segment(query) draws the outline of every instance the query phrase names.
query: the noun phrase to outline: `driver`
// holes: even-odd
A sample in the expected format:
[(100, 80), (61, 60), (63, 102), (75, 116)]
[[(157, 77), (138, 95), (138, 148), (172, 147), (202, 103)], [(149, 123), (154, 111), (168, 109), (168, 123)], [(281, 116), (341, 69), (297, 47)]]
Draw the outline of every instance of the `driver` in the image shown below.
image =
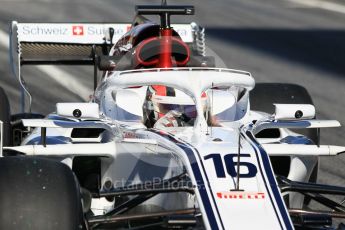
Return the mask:
[[(174, 127), (193, 126), (197, 113), (195, 104), (191, 97), (179, 90), (168, 87), (160, 86), (149, 86), (147, 93), (147, 99), (144, 105), (144, 113), (145, 125), (148, 127)], [(202, 100), (204, 107), (204, 111), (206, 111), (206, 95), (205, 92), (202, 96)]]

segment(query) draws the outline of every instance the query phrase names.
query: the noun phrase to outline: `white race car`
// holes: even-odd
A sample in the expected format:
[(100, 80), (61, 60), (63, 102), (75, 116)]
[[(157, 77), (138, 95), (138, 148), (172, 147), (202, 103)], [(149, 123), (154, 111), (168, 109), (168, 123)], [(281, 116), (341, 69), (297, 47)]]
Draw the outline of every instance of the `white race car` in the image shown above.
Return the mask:
[[(90, 103), (56, 103), (56, 111), (46, 116), (30, 113), (10, 115), (8, 101), (4, 92), (0, 90), (1, 143), (0, 174), (0, 229), (60, 229), (298, 229), (332, 229), (332, 218), (345, 218), (345, 206), (323, 195), (345, 195), (345, 188), (334, 186), (316, 184), (319, 156), (333, 156), (345, 151), (345, 147), (319, 144), (319, 128), (341, 126), (337, 121), (316, 120), (314, 107), (307, 91), (299, 85), (273, 83), (257, 84), (249, 72), (217, 67), (214, 57), (206, 56), (205, 49), (204, 30), (196, 24), (170, 24), (170, 15), (194, 15), (193, 6), (136, 6), (137, 16), (132, 24), (92, 23), (12, 23), (11, 40), (11, 60), (14, 72), (22, 86), (23, 92), (28, 94), (21, 76), (21, 66), (41, 64), (94, 65), (95, 90)], [(327, 208), (317, 211), (306, 208), (311, 198)], [(160, 25), (148, 20), (144, 15), (160, 15)], [(99, 82), (97, 75), (98, 69), (104, 71)]]

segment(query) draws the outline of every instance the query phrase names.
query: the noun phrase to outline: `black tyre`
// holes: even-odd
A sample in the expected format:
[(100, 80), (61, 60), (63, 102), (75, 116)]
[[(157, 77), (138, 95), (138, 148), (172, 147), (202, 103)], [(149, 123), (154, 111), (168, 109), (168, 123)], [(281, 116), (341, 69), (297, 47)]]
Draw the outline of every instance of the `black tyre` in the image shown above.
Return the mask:
[(0, 86), (0, 120), (3, 121), (3, 146), (10, 146), (12, 143), (11, 139), (12, 141), (10, 118), (10, 107), (8, 98), (6, 94), (2, 88)]
[(83, 216), (79, 186), (75, 179), (75, 177), (69, 167), (59, 162), (33, 157), (5, 157), (0, 160), (0, 229), (13, 230), (25, 230), (29, 229), (42, 230), (60, 230), (65, 229), (71, 230), (84, 229)]

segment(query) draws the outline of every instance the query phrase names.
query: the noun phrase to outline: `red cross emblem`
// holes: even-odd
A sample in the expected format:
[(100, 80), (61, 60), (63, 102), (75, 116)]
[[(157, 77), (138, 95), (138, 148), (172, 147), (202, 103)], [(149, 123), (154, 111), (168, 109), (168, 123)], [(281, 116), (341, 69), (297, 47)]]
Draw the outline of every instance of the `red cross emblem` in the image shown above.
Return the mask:
[(81, 36), (85, 34), (84, 33), (83, 26), (72, 26), (72, 31), (73, 35)]

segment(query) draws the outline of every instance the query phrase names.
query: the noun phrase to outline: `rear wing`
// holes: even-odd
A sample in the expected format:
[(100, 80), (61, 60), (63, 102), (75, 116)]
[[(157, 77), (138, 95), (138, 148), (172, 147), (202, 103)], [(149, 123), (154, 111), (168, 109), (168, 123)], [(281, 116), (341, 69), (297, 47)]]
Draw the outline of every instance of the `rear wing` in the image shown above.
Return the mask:
[[(128, 23), (19, 23), (13, 20), (10, 30), (10, 60), (13, 73), (20, 82), (22, 89), (22, 112), (25, 112), (24, 97), (25, 93), (29, 96), (31, 105), (31, 97), (25, 86), (24, 82), (21, 78), (21, 65), (40, 65), (44, 64), (55, 65), (87, 65), (94, 66), (94, 88), (97, 84), (97, 71), (98, 57), (103, 55), (107, 56), (110, 48), (124, 35), (130, 30), (132, 25)], [(178, 32), (183, 41), (187, 43), (194, 43), (194, 34), (192, 24), (173, 24), (174, 29)]]
[[(11, 59), (16, 65), (35, 64), (63, 64), (90, 65), (94, 64), (94, 55), (107, 55), (110, 47), (114, 44), (126, 33), (130, 30), (132, 24), (124, 23), (35, 23), (19, 23), (13, 20), (11, 28)], [(191, 24), (176, 24), (172, 26), (179, 34), (184, 42), (189, 43), (193, 43), (193, 33)]]

